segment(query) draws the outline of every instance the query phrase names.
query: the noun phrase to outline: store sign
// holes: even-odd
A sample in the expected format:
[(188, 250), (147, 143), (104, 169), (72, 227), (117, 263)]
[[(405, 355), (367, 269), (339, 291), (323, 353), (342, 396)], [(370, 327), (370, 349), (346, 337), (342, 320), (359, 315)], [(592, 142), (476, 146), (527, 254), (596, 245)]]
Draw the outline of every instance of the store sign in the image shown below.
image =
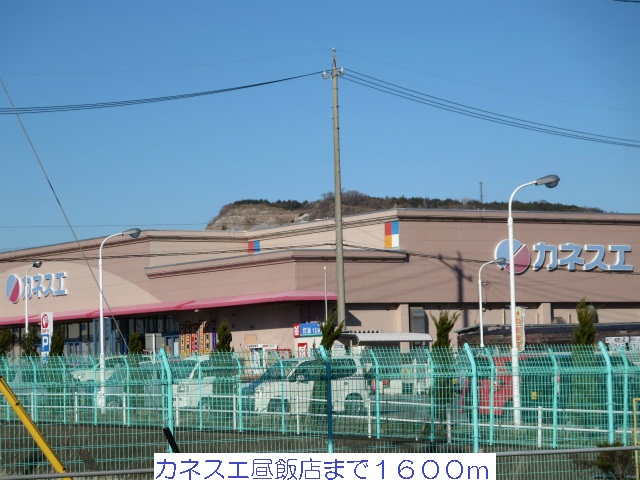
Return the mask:
[(49, 358), (51, 344), (51, 340), (53, 333), (53, 312), (44, 312), (40, 315), (41, 337), (41, 348), (40, 350), (42, 363), (46, 364)]
[(605, 343), (609, 344), (618, 345), (625, 345), (630, 342), (629, 341), (629, 336), (619, 336), (615, 337), (605, 337)]
[(180, 357), (195, 355), (208, 355), (211, 351), (216, 342), (215, 332), (211, 332), (210, 322), (205, 320), (197, 323), (192, 323), (188, 320), (179, 323), (180, 339)]
[(311, 323), (295, 324), (293, 326), (293, 336), (296, 338), (302, 337), (319, 336), (323, 336), (318, 322), (309, 322)]
[(520, 307), (516, 307), (515, 313), (516, 333), (516, 342), (518, 351), (520, 352), (524, 351), (525, 345), (525, 312), (524, 308)]
[(30, 299), (34, 296), (38, 298), (50, 296), (64, 296), (68, 293), (64, 286), (64, 280), (67, 274), (66, 272), (54, 272), (56, 273), (37, 274), (31, 277), (19, 277), (14, 274), (9, 275), (6, 285), (6, 296), (12, 303), (17, 304), (21, 297), (24, 300), (26, 294)]
[[(544, 242), (539, 242), (533, 245), (533, 252), (538, 255), (532, 266), (535, 272), (545, 267), (549, 272), (565, 266), (568, 271), (575, 271), (577, 267), (584, 271), (590, 271), (598, 269), (609, 272), (634, 272), (634, 266), (626, 263), (626, 254), (631, 252), (631, 245), (611, 245), (587, 244), (583, 246), (575, 243), (566, 243), (558, 245), (548, 244)], [(528, 246), (514, 239), (514, 273), (520, 274), (527, 270), (531, 263), (531, 254)], [(503, 269), (510, 271), (512, 267), (510, 263), (509, 240), (505, 239), (498, 244), (495, 251), (495, 258), (504, 258), (508, 261), (498, 265)]]
[(628, 348), (630, 350), (640, 350), (640, 337), (636, 336), (631, 336), (629, 337)]

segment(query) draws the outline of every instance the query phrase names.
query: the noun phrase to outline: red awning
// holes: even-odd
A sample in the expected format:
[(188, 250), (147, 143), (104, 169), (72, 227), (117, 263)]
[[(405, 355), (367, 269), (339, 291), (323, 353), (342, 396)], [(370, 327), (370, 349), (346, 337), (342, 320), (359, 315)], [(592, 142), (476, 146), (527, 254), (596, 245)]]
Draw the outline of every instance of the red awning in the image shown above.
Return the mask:
[[(165, 302), (150, 304), (146, 304), (114, 307), (110, 309), (104, 308), (104, 316), (114, 316), (136, 314), (150, 313), (167, 312), (171, 311), (182, 310), (181, 306), (182, 306), (191, 302), (183, 300), (181, 301)], [(99, 310), (94, 310), (94, 316), (99, 318)]]
[[(176, 311), (182, 306), (190, 301), (184, 301), (166, 302), (116, 307), (109, 309), (105, 307), (103, 313), (105, 317), (114, 316), (136, 314), (153, 313), (169, 311)], [(86, 319), (99, 318), (100, 314), (98, 309), (93, 308), (89, 309), (70, 311), (57, 311), (53, 310), (54, 317), (54, 321), (60, 321)], [(0, 326), (19, 325), (24, 325), (24, 316), (16, 316), (10, 317), (0, 318)], [(39, 321), (39, 315), (29, 315), (29, 324), (37, 324)]]
[[(82, 310), (68, 311), (59, 312), (53, 311), (54, 315), (54, 321), (92, 318), (92, 314), (97, 310), (94, 309), (86, 309)], [(24, 316), (16, 316), (10, 317), (0, 318), (0, 325), (8, 326), (11, 325), (24, 325)], [(40, 314), (29, 314), (29, 324), (37, 324), (40, 320)]]
[[(286, 291), (284, 292), (277, 292), (262, 294), (256, 294), (195, 300), (181, 306), (179, 310), (192, 310), (204, 308), (210, 308), (236, 306), (267, 303), (273, 303), (303, 301), (320, 301), (325, 299), (325, 291)], [(337, 295), (332, 292), (327, 292), (327, 300), (336, 301)]]
[[(320, 301), (325, 299), (325, 291), (286, 291), (280, 292), (214, 298), (189, 301), (177, 301), (114, 307), (109, 310), (105, 305), (103, 313), (105, 317), (151, 313), (194, 310), (202, 308), (209, 308), (271, 303), (303, 301)], [(89, 309), (60, 312), (53, 310), (54, 321), (99, 318), (99, 309)], [(0, 326), (19, 325), (24, 325), (24, 316), (15, 316), (11, 317), (0, 318)], [(39, 320), (39, 315), (29, 315), (29, 323), (37, 324)], [(337, 300), (337, 295), (332, 292), (327, 292), (327, 299), (333, 301)]]

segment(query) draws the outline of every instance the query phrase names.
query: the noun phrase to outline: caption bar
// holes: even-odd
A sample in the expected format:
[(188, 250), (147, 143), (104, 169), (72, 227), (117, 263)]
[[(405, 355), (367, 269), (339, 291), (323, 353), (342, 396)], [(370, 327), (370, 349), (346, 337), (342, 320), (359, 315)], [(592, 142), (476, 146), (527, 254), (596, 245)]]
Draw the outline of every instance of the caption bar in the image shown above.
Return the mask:
[(154, 453), (154, 479), (159, 480), (340, 480), (441, 480), (447, 479), (464, 480), (496, 480), (496, 455), (492, 453), (426, 453), (422, 454), (382, 453), (348, 453), (340, 454), (318, 453), (284, 453), (280, 454), (244, 453), (221, 454), (213, 453)]

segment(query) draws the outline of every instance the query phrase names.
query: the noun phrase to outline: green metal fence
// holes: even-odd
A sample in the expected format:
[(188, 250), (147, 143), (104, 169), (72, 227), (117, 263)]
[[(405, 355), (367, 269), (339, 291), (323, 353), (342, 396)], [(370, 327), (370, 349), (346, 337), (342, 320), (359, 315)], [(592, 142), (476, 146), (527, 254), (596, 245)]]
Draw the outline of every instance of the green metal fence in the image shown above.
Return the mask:
[[(237, 352), (182, 358), (168, 357), (164, 354), (114, 357), (51, 357), (45, 365), (36, 357), (0, 359), (0, 371), (69, 472), (148, 468), (155, 452), (170, 451), (163, 429), (172, 431), (182, 452), (503, 452), (542, 449), (563, 449), (634, 444), (634, 398), (640, 398), (640, 351), (609, 350), (602, 344), (590, 348), (553, 345), (532, 345), (518, 355), (516, 365), (509, 346), (475, 347), (467, 345), (460, 349), (429, 349), (367, 348), (332, 357), (321, 348), (316, 357), (285, 359), (274, 355), (260, 360)], [(7, 403), (0, 402), (0, 476), (53, 472)], [(521, 478), (568, 478), (572, 473), (567, 455), (560, 463), (535, 457), (526, 461), (529, 466), (517, 475)], [(499, 457), (500, 478), (511, 478), (525, 461)], [(599, 473), (593, 464), (582, 470)], [(534, 471), (542, 477), (525, 476)]]

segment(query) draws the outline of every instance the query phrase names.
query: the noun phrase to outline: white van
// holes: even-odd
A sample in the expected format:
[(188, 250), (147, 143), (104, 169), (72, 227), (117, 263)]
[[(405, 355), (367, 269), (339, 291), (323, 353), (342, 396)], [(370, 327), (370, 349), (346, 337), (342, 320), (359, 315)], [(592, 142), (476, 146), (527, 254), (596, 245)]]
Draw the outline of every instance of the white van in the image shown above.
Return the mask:
[[(293, 414), (305, 414), (310, 413), (310, 404), (317, 402), (319, 412), (326, 412), (326, 386), (322, 383), (317, 385), (314, 399), (314, 385), (326, 376), (326, 368), (324, 362), (319, 359), (309, 359), (300, 363), (289, 371), (288, 375), (281, 381), (264, 382), (255, 388), (253, 404), (256, 412), (285, 412)], [(340, 412), (350, 415), (360, 415), (365, 413), (365, 402), (369, 399), (370, 389), (364, 374), (363, 368), (358, 357), (343, 356), (331, 359), (331, 384), (333, 407), (334, 412)]]
[(174, 408), (183, 409), (200, 408), (204, 410), (232, 410), (237, 382), (237, 376), (233, 374), (236, 369), (221, 367), (221, 363), (214, 363), (209, 356), (193, 356), (184, 358), (177, 362), (170, 363), (173, 385)]

